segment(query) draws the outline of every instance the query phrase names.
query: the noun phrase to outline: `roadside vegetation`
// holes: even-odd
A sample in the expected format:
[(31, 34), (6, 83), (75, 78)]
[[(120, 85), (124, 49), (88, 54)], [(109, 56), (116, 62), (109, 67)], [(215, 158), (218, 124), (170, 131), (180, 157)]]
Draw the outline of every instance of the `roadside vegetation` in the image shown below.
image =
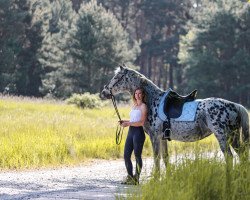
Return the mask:
[[(42, 167), (64, 165), (71, 165), (83, 162), (89, 159), (113, 159), (122, 158), (127, 129), (125, 128), (121, 145), (116, 145), (115, 140), (115, 132), (117, 124), (117, 117), (113, 107), (109, 105), (98, 109), (81, 109), (74, 105), (68, 105), (63, 102), (42, 100), (38, 99), (11, 97), (1, 97), (0, 98), (0, 119), (1, 123), (0, 130), (0, 169), (17, 169)], [(209, 151), (219, 148), (213, 136), (199, 142), (191, 143), (170, 142), (169, 146), (170, 155), (193, 151), (194, 148), (200, 148), (204, 151)], [(152, 156), (151, 144), (147, 136), (143, 152), (143, 157)], [(129, 107), (124, 105), (118, 105), (122, 118), (126, 119), (129, 114)]]
[(186, 158), (179, 162), (169, 164), (167, 168), (166, 173), (162, 174), (161, 179), (156, 179), (152, 178), (140, 187), (140, 189), (135, 192), (129, 190), (128, 199), (144, 199), (151, 200), (158, 199), (171, 200), (175, 199), (182, 200), (206, 200), (210, 199), (223, 200), (246, 200), (250, 199), (250, 162), (244, 162), (235, 164), (233, 167), (227, 164), (216, 156), (213, 158), (204, 158), (201, 152), (197, 151), (194, 159)]

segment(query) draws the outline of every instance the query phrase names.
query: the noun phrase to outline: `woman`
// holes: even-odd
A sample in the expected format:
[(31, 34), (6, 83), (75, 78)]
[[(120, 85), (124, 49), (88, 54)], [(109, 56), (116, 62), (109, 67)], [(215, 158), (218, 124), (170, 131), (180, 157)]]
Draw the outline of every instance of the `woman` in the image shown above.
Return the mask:
[[(133, 96), (133, 100), (134, 104), (130, 113), (130, 120), (124, 120), (120, 122), (121, 126), (125, 127), (129, 126), (129, 129), (125, 145), (124, 154), (125, 165), (127, 170), (128, 175), (127, 175), (126, 179), (121, 183), (124, 184), (139, 184), (139, 178), (142, 167), (142, 160), (141, 156), (144, 143), (145, 139), (145, 134), (143, 130), (143, 126), (145, 122), (147, 115), (146, 97), (145, 94), (144, 90), (141, 88), (137, 88), (134, 92)], [(133, 166), (131, 160), (131, 156), (134, 149), (134, 151), (136, 162), (136, 171), (134, 176), (133, 174)]]

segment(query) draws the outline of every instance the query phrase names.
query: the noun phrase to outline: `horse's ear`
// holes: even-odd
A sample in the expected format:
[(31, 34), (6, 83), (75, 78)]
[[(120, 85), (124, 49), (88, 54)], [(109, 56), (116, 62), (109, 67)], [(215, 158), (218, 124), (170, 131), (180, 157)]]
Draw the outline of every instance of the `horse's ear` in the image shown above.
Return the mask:
[(121, 66), (119, 66), (121, 71), (125, 70), (124, 69), (124, 67), (120, 65)]

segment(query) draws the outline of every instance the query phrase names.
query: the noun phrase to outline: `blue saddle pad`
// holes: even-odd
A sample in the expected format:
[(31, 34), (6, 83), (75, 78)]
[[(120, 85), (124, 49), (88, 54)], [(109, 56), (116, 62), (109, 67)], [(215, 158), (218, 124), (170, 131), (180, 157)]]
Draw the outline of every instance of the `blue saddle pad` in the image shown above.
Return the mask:
[(174, 121), (195, 121), (196, 112), (199, 101), (200, 100), (197, 100), (193, 101), (184, 103), (182, 113), (180, 117), (179, 118), (175, 118)]
[[(196, 112), (198, 104), (201, 100), (197, 100), (199, 99), (193, 101), (184, 103), (181, 116), (172, 120), (176, 121), (193, 121), (195, 120)], [(166, 121), (167, 121), (167, 117), (164, 112), (164, 101), (167, 95), (168, 95), (168, 91), (167, 91), (162, 98), (158, 108), (158, 115), (161, 120)]]

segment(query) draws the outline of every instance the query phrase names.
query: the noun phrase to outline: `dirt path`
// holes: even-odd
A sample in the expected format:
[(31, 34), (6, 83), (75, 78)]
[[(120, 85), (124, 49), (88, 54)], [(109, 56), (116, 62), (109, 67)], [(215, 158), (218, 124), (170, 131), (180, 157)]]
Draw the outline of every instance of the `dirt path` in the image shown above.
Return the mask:
[[(44, 170), (39, 170), (20, 172), (4, 172), (0, 173), (0, 199), (36, 199), (40, 200), (69, 199), (114, 199), (118, 195), (125, 195), (127, 189), (132, 189), (136, 186), (125, 186), (120, 184), (120, 183), (126, 174), (126, 172), (123, 160), (108, 161), (100, 160), (96, 160), (86, 165), (71, 168), (67, 168)], [(142, 179), (146, 179), (149, 175), (152, 169), (152, 159), (144, 159), (144, 166), (142, 174)]]
[[(86, 200), (99, 199), (115, 199), (116, 196), (125, 196), (127, 191), (128, 190), (137, 189), (137, 186), (126, 186), (120, 184), (123, 179), (126, 175), (126, 171), (123, 160), (114, 160), (110, 161), (102, 160), (95, 160), (87, 164), (75, 167), (66, 167), (58, 169), (35, 170), (31, 171), (15, 172), (0, 172), (0, 200), (18, 199), (27, 200), (27, 199), (46, 200), (59, 199), (57, 200), (82, 199)], [(153, 165), (153, 159), (147, 158), (143, 160), (143, 168), (141, 178), (142, 182), (147, 180), (151, 173)], [(187, 158), (194, 159), (194, 154), (182, 155), (170, 156), (170, 163), (178, 163)], [(218, 159), (223, 160), (223, 153), (216, 154), (212, 153), (204, 153), (203, 156), (207, 158), (211, 158), (215, 156), (215, 154)], [(164, 166), (161, 162), (161, 169), (164, 170)]]

